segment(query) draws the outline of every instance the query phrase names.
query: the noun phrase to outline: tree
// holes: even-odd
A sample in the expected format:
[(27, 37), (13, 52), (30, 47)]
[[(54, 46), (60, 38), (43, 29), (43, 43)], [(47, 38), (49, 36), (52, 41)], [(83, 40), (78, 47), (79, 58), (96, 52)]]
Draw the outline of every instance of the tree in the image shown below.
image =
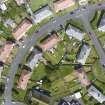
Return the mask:
[(5, 88), (5, 84), (2, 82), (0, 82), (0, 96), (2, 96), (4, 92)]

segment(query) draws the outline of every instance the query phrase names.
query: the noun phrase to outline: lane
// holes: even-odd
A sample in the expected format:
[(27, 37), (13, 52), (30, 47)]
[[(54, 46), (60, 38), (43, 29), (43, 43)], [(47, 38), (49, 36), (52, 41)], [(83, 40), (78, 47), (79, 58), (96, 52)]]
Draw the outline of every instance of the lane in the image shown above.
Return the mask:
[[(86, 8), (86, 9), (82, 11), (81, 12), (82, 8), (73, 11), (73, 14), (71, 14), (69, 13), (63, 16), (57, 17), (53, 20), (43, 26), (29, 38), (27, 38), (24, 42), (24, 44), (25, 48), (22, 48), (22, 46), (19, 50), (19, 51), (11, 64), (10, 69), (9, 77), (10, 77), (9, 81), (8, 81), (6, 90), (5, 91), (5, 105), (12, 105), (12, 101), (11, 103), (12, 97), (11, 99), (12, 91), (14, 77), (18, 68), (18, 66), (22, 61), (25, 55), (31, 46), (33, 46), (38, 38), (42, 36), (42, 35), (48, 31), (55, 30), (59, 28), (61, 24), (62, 26), (66, 21), (80, 16), (81, 14), (81, 16), (89, 13), (89, 11), (94, 10), (101, 9), (105, 8), (105, 3), (101, 3), (103, 4), (101, 6), (97, 5), (91, 5), (87, 7)], [(89, 36), (91, 37), (95, 37), (95, 35), (93, 31), (91, 30), (89, 25), (85, 26), (85, 27), (90, 29), (86, 31), (92, 31), (92, 34), (94, 34), (94, 36)], [(100, 46), (98, 44), (98, 46), (100, 50)], [(105, 55), (102, 53), (101, 51), (102, 55)], [(87, 25), (87, 22), (86, 23)]]
[(100, 63), (103, 67), (105, 64), (105, 53), (102, 47), (101, 46), (100, 42), (98, 41), (97, 36), (91, 27), (91, 26), (87, 18), (85, 17), (80, 17), (82, 18), (82, 22), (84, 27), (92, 41), (95, 47), (100, 59)]

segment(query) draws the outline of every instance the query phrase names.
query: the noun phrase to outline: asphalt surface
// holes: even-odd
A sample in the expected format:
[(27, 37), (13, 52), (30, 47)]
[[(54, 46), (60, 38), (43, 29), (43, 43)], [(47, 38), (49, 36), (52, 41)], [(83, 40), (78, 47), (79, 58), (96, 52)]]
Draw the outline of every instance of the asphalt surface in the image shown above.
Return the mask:
[[(12, 89), (13, 85), (14, 77), (18, 69), (18, 65), (21, 64), (23, 59), (25, 55), (31, 47), (31, 46), (35, 45), (37, 39), (43, 35), (44, 33), (49, 32), (52, 30), (55, 30), (59, 28), (60, 26), (61, 25), (62, 25), (68, 20), (76, 18), (76, 17), (85, 16), (91, 12), (89, 11), (94, 11), (100, 9), (104, 9), (105, 7), (105, 1), (101, 6), (97, 5), (90, 5), (86, 7), (86, 9), (81, 8), (77, 10), (75, 10), (74, 9), (73, 14), (71, 14), (69, 13), (63, 16), (58, 17), (54, 17), (56, 18), (52, 20), (43, 26), (29, 38), (27, 38), (24, 42), (24, 44), (25, 48), (21, 47), (23, 46), (20, 47), (18, 52), (16, 56), (10, 66), (9, 80), (8, 80), (5, 91), (5, 98), (4, 96), (5, 101), (5, 105), (13, 105), (12, 100), (11, 102), (12, 98)], [(91, 31), (94, 36), (90, 36), (90, 37), (95, 37), (95, 40), (97, 40), (94, 33), (90, 27), (90, 26), (86, 21), (87, 26), (85, 27), (89, 29), (86, 31)], [(99, 52), (99, 54), (102, 53), (102, 55), (100, 55), (102, 59), (102, 56), (104, 56), (103, 52)], [(17, 104), (13, 104), (16, 105), (21, 105), (21, 103), (15, 103)], [(99, 49), (101, 49), (99, 44), (98, 43)], [(94, 40), (92, 40), (94, 42), (95, 44)], [(105, 61), (103, 60), (102, 60), (103, 62)], [(90, 38), (92, 39), (94, 38)], [(96, 42), (97, 44), (97, 41)]]
[(105, 53), (101, 45), (100, 44), (99, 39), (98, 41), (97, 36), (94, 31), (93, 31), (89, 22), (87, 18), (86, 20), (86, 17), (82, 17), (82, 22), (84, 27), (92, 41), (93, 45), (94, 45), (96, 50), (98, 54), (100, 59), (100, 63), (102, 66), (105, 65)]

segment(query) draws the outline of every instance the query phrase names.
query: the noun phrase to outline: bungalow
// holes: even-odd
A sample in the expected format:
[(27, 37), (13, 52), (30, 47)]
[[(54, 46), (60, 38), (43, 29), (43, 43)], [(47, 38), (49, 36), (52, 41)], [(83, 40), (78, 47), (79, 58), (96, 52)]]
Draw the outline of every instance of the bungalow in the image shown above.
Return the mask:
[(37, 102), (41, 103), (39, 104), (49, 105), (51, 101), (52, 97), (51, 98), (50, 92), (44, 89), (42, 89), (38, 87), (34, 88), (36, 87), (32, 88), (32, 91), (31, 89), (30, 93), (32, 97), (31, 98)]
[(55, 12), (58, 12), (72, 6), (75, 5), (75, 0), (55, 0), (53, 3), (53, 8)]
[(35, 49), (34, 48), (30, 54), (29, 59), (28, 57), (28, 61), (26, 65), (32, 69), (34, 69), (34, 68), (37, 64), (39, 60), (40, 58), (41, 60), (42, 54), (39, 50)]
[(15, 0), (15, 1), (17, 4), (19, 6), (25, 3), (24, 0)]
[(14, 44), (10, 42), (6, 42), (2, 48), (1, 49), (2, 51), (0, 53), (0, 61), (4, 63), (6, 63), (6, 61), (10, 54), (13, 48)]
[(75, 66), (76, 75), (80, 82), (82, 86), (86, 87), (90, 85), (91, 83), (88, 79), (88, 78), (85, 71), (84, 70), (81, 64)]
[(48, 38), (42, 42), (40, 46), (43, 51), (49, 50), (54, 47), (57, 43), (61, 41), (59, 37), (56, 33), (53, 34), (48, 36)]
[(32, 22), (30, 20), (26, 19), (25, 18), (17, 28), (13, 30), (12, 34), (16, 40), (20, 40), (24, 35), (25, 37), (25, 33), (32, 27)]
[(83, 65), (84, 65), (90, 53), (91, 49), (87, 44), (83, 44), (77, 56), (77, 62), (82, 64)]
[(80, 92), (76, 92), (78, 93), (74, 93), (73, 95), (67, 96), (61, 99), (59, 103), (55, 105), (84, 105), (83, 101), (82, 101)]
[(18, 82), (18, 86), (16, 87), (23, 89), (24, 91), (27, 87), (28, 82), (32, 74), (31, 69), (29, 67), (25, 66), (24, 68), (23, 66), (23, 69), (21, 73), (21, 75)]
[(105, 13), (102, 17), (98, 27), (99, 32), (100, 31), (105, 32)]
[(70, 39), (73, 37), (80, 41), (84, 40), (83, 39), (85, 34), (83, 33), (78, 29), (72, 26), (69, 26), (66, 30), (66, 34), (68, 35)]
[(92, 85), (91, 85), (88, 90), (89, 95), (95, 98), (98, 102), (102, 103), (105, 102), (105, 95), (104, 95), (96, 88)]
[(35, 19), (34, 20), (35, 23), (39, 23), (46, 18), (52, 15), (53, 15), (53, 14), (48, 5), (45, 6), (35, 12), (34, 15)]

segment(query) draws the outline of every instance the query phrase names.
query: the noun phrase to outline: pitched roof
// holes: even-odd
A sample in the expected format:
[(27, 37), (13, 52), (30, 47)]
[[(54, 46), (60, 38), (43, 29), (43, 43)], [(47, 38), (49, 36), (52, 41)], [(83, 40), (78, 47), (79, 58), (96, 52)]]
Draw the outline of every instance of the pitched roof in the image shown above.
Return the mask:
[(101, 103), (105, 102), (105, 95), (104, 95), (96, 88), (92, 85), (91, 87), (90, 85), (90, 88), (88, 90), (89, 95), (93, 96), (95, 99)]
[(60, 40), (60, 39), (57, 34), (53, 33), (55, 34), (53, 34), (49, 36), (48, 37), (48, 38), (43, 41), (40, 46), (44, 52), (45, 51), (48, 50), (54, 47)]
[(37, 89), (32, 89), (32, 96), (37, 99), (41, 101), (46, 104), (46, 105), (50, 103), (51, 99), (50, 92), (44, 89), (39, 89), (41, 88)]
[(79, 53), (77, 56), (77, 62), (83, 64), (84, 65), (86, 61), (88, 56), (89, 56), (91, 49), (87, 44), (83, 44)]
[(42, 53), (36, 49), (34, 49), (30, 54), (29, 58), (28, 59), (27, 66), (29, 66), (32, 70), (34, 68), (38, 61), (42, 56)]
[(84, 37), (84, 33), (83, 33), (78, 29), (72, 26), (69, 26), (66, 31), (66, 33), (70, 38), (73, 37), (79, 40), (79, 41), (83, 40)]
[(15, 39), (18, 40), (22, 38), (25, 34), (32, 26), (31, 20), (30, 22), (28, 19), (24, 19), (19, 26), (15, 29), (14, 29), (13, 33), (12, 33)]
[(25, 68), (24, 68), (21, 73), (21, 75), (18, 82), (18, 88), (20, 88), (24, 90), (27, 88), (27, 85), (32, 73), (31, 71)]
[(6, 42), (2, 49), (1, 53), (0, 54), (0, 61), (4, 62), (5, 63), (11, 52), (13, 48), (13, 43), (9, 42)]
[(40, 22), (46, 18), (52, 15), (53, 14), (48, 5), (46, 5), (40, 9), (36, 11), (35, 11), (34, 15), (35, 19), (34, 18), (35, 23), (39, 23)]
[(75, 4), (75, 0), (56, 0), (55, 2), (54, 0), (53, 7), (55, 11), (56, 12), (60, 12), (58, 11), (63, 10), (69, 7), (74, 5)]

